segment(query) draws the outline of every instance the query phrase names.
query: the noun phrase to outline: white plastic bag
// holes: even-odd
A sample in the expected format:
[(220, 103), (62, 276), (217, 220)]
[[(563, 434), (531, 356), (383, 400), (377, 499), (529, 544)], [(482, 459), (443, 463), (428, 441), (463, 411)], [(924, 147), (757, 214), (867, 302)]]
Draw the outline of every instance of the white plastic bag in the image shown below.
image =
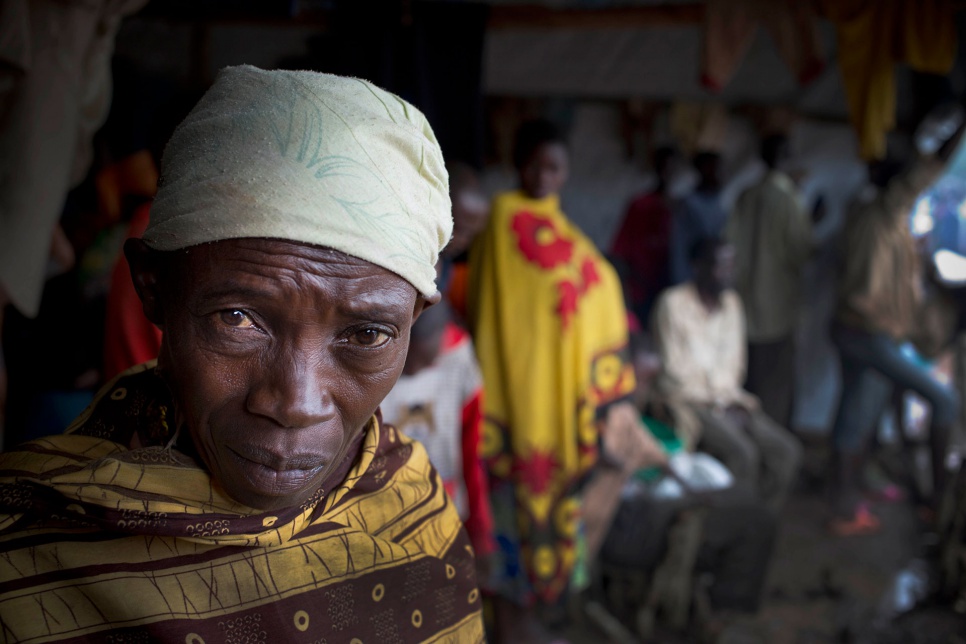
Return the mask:
[(689, 453), (683, 452), (673, 455), (669, 460), (669, 467), (678, 479), (692, 492), (707, 492), (723, 490), (732, 486), (735, 480), (726, 466), (713, 457), (705, 453)]

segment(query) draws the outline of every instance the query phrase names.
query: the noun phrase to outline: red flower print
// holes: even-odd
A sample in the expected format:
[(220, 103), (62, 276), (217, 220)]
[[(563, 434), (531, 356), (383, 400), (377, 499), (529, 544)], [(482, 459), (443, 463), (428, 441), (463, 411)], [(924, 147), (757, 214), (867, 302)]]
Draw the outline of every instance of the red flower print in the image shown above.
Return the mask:
[(515, 465), (516, 472), (518, 479), (524, 488), (535, 495), (541, 495), (548, 491), (557, 469), (559, 469), (559, 464), (554, 454), (550, 452), (543, 452), (535, 449), (531, 456), (527, 459), (521, 459)]
[(601, 280), (597, 270), (597, 266), (592, 258), (585, 258), (581, 266), (581, 273), (582, 279), (581, 292), (584, 293), (588, 291), (592, 285), (599, 284)]
[(523, 211), (516, 214), (511, 221), (511, 227), (517, 237), (519, 249), (529, 262), (537, 264), (544, 269), (553, 268), (569, 261), (573, 251), (573, 243), (569, 240), (562, 238), (549, 218), (539, 216), (529, 212)]
[(562, 281), (557, 284), (559, 300), (556, 312), (561, 319), (562, 324), (565, 329), (568, 326), (571, 316), (577, 312), (579, 300), (581, 292), (577, 285), (570, 281)]

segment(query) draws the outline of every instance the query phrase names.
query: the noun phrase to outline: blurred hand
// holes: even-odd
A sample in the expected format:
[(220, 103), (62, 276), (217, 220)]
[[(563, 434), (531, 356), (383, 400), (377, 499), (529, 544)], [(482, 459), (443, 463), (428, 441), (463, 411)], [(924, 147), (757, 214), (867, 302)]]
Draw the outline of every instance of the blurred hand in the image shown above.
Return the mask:
[(603, 440), (603, 448), (611, 461), (617, 464), (625, 471), (632, 471), (640, 468), (665, 465), (668, 457), (660, 445), (643, 424), (637, 410), (632, 404), (625, 402), (613, 405), (608, 411), (602, 434)]
[(750, 412), (745, 407), (735, 404), (734, 404), (725, 409), (724, 414), (725, 418), (731, 422), (738, 425), (743, 428), (749, 424), (750, 420)]

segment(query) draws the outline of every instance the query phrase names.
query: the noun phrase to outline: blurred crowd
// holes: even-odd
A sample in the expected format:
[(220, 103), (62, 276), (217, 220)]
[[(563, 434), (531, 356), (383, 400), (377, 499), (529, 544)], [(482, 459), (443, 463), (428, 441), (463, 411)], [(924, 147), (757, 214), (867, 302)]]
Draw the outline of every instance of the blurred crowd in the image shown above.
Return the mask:
[[(722, 155), (712, 147), (660, 146), (648, 152), (653, 187), (632, 199), (608, 248), (600, 248), (567, 216), (561, 196), (571, 166), (566, 134), (553, 121), (523, 121), (513, 142), (514, 190), (487, 195), (478, 168), (457, 159), (447, 163), (454, 229), (436, 269), (441, 300), (415, 322), (403, 374), (380, 408), (383, 419), (424, 445), (466, 527), (476, 559), (477, 579), (488, 603), (488, 629), (494, 642), (554, 642), (572, 614), (573, 598), (597, 625), (618, 637), (633, 622), (639, 635), (665, 628), (712, 639), (735, 618), (758, 610), (784, 506), (799, 482), (806, 447), (792, 426), (806, 265), (822, 248), (814, 229), (827, 212), (822, 197), (805, 203), (786, 131), (764, 129), (756, 134), (763, 173), (727, 209), (722, 200)], [(20, 206), (31, 218), (2, 241), (0, 263), (0, 447), (60, 432), (92, 401), (95, 392), (127, 369), (158, 357), (163, 333), (146, 319), (121, 245), (141, 235), (148, 226), (164, 142), (196, 97), (165, 92), (164, 84), (118, 68), (113, 75), (139, 102), (114, 101), (107, 123), (95, 136), (55, 113), (34, 132), (6, 123), (4, 145), (37, 153), (21, 174), (5, 168), (6, 195), (68, 195), (61, 211), (59, 198)], [(908, 157), (869, 162), (867, 183), (852, 201), (839, 245), (835, 312), (828, 333), (839, 355), (843, 388), (826, 438), (826, 529), (830, 538), (851, 538), (884, 530), (872, 502), (913, 502), (924, 531), (942, 532), (945, 508), (965, 498), (950, 448), (962, 418), (959, 386), (937, 376), (937, 358), (952, 346), (963, 327), (966, 275), (950, 276), (938, 267), (916, 230), (916, 201), (944, 172), (963, 135), (962, 111), (947, 111), (935, 118)], [(928, 485), (867, 477), (883, 414), (909, 391), (927, 407)], [(90, 85), (72, 110), (98, 124), (108, 112), (108, 53), (83, 41), (90, 60), (76, 62)], [(706, 85), (724, 84), (740, 58), (738, 47), (713, 39)], [(123, 16), (141, 2), (118, 3), (96, 32), (108, 43)], [(881, 153), (886, 129), (873, 112), (860, 144)], [(813, 75), (819, 62), (807, 50), (793, 66), (801, 77)], [(670, 189), (685, 169), (698, 179), (684, 195)], [(865, 71), (851, 63), (844, 72), (851, 88)], [(38, 226), (41, 210), (55, 225)], [(63, 131), (40, 131), (54, 121)], [(962, 521), (955, 539), (966, 540)]]
[[(549, 120), (532, 120), (519, 127), (513, 152), (518, 188), (489, 197), (474, 167), (455, 160), (448, 165), (455, 232), (436, 269), (443, 301), (422, 315), (413, 328), (405, 370), (380, 409), (384, 419), (424, 444), (467, 528), (477, 558), (479, 583), (488, 597), (493, 641), (552, 641), (573, 596), (589, 597), (603, 628), (634, 614), (673, 629), (719, 630), (733, 615), (754, 613), (759, 606), (781, 512), (799, 477), (804, 447), (791, 429), (798, 325), (804, 267), (817, 249), (812, 227), (825, 215), (821, 200), (808, 209), (791, 174), (789, 140), (780, 132), (762, 132), (759, 153), (766, 170), (727, 211), (721, 204), (721, 155), (701, 149), (688, 158), (671, 146), (652, 151), (654, 186), (631, 201), (609, 249), (599, 249), (565, 216), (560, 199), (570, 166), (565, 135)], [(942, 282), (913, 233), (913, 204), (942, 172), (963, 128), (958, 123), (937, 149), (897, 163), (869, 165), (869, 184), (853, 202), (844, 232), (836, 315), (830, 333), (842, 359), (843, 391), (829, 439), (827, 531), (837, 538), (871, 533), (882, 528), (868, 501), (915, 499), (927, 529), (935, 523), (946, 482), (949, 441), (959, 417), (958, 395), (934, 376), (930, 360), (951, 344), (959, 323), (928, 324), (939, 299), (958, 321), (956, 286)], [(7, 388), (4, 441), (9, 445), (62, 430), (88, 403), (95, 389), (127, 369), (157, 356), (162, 333), (145, 318), (120, 244), (145, 230), (158, 177), (157, 146), (128, 151), (101, 137), (92, 178), (70, 194), (66, 213), (53, 236), (43, 298), (34, 320), (7, 306), (3, 327)], [(872, 486), (864, 474), (879, 419), (896, 392), (915, 391), (928, 403), (932, 485), (923, 492), (889, 482)], [(669, 188), (689, 162), (699, 179), (690, 192), (672, 197)], [(57, 365), (40, 363), (34, 357), (58, 353)]]

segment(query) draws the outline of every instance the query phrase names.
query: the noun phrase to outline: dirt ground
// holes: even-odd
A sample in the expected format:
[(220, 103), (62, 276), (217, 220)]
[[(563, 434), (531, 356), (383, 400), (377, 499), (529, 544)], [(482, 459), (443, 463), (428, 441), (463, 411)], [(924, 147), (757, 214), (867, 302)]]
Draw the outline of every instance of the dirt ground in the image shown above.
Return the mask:
[[(838, 642), (869, 644), (909, 643), (966, 644), (966, 620), (946, 610), (921, 610), (896, 622), (881, 620), (883, 600), (897, 573), (924, 552), (928, 544), (912, 503), (877, 503), (872, 508), (882, 520), (884, 530), (876, 535), (846, 538), (831, 537), (825, 529), (826, 512), (823, 475), (826, 457), (820, 444), (808, 445), (801, 482), (784, 511), (761, 610), (754, 618), (737, 620), (717, 641), (723, 644), (820, 644)], [(600, 644), (609, 640), (586, 626), (569, 628), (566, 637), (575, 644)], [(688, 642), (698, 640), (693, 636), (657, 638), (659, 642)]]

